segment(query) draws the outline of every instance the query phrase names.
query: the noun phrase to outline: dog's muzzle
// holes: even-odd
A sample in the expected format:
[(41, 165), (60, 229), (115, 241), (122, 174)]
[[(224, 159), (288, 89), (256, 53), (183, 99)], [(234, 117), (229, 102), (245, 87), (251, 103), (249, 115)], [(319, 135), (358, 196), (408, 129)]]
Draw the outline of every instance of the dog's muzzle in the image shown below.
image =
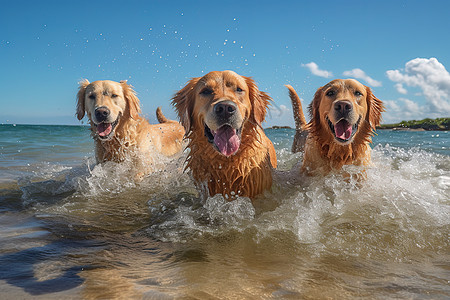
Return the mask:
[(214, 104), (213, 111), (213, 118), (216, 124), (216, 130), (213, 130), (205, 123), (205, 135), (210, 143), (212, 143), (218, 152), (228, 157), (235, 154), (239, 149), (241, 142), (241, 130), (242, 124), (237, 125), (239, 119), (237, 106), (234, 102), (227, 100)]

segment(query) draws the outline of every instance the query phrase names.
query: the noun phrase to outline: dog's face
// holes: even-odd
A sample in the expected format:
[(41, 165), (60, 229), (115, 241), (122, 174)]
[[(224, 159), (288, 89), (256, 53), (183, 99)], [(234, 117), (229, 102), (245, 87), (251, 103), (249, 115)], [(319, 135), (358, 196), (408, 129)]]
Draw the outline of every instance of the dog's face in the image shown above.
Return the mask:
[(117, 82), (107, 80), (101, 81), (97, 81), (90, 83), (86, 79), (80, 83), (78, 95), (77, 114), (78, 119), (81, 120), (86, 113), (91, 122), (92, 127), (95, 128), (95, 132), (99, 139), (103, 140), (107, 140), (114, 136), (115, 130), (120, 121), (123, 117), (127, 118), (132, 117), (136, 118), (138, 113), (140, 112), (139, 103), (132, 88), (125, 81)]
[(214, 146), (217, 151), (226, 156), (234, 155), (239, 149), (241, 142), (241, 136), (244, 125), (248, 121), (260, 124), (264, 119), (268, 102), (270, 97), (258, 90), (253, 80), (247, 77), (241, 76), (231, 71), (213, 71), (202, 77), (193, 79), (181, 90), (174, 97), (173, 102), (187, 133), (196, 130), (203, 130), (205, 138)]
[(369, 88), (355, 80), (351, 79), (342, 80), (338, 79), (330, 82), (317, 90), (316, 94), (310, 108), (310, 112), (314, 122), (319, 123), (322, 130), (326, 132), (333, 137), (336, 142), (340, 144), (350, 144), (361, 129), (362, 125), (370, 124), (373, 128), (380, 123), (382, 106), (381, 101), (374, 97)]

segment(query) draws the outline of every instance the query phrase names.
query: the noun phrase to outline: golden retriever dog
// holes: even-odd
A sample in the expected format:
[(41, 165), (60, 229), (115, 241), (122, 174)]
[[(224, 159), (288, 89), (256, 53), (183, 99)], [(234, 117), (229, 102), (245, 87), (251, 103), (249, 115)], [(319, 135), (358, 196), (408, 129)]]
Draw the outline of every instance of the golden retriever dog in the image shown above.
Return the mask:
[(106, 80), (91, 82), (84, 80), (80, 83), (77, 98), (77, 117), (80, 121), (87, 113), (91, 127), (92, 135), (95, 142), (95, 153), (97, 164), (108, 161), (123, 162), (127, 157), (132, 159), (136, 166), (136, 179), (152, 172), (153, 158), (159, 154), (169, 157), (174, 155), (182, 150), (182, 141), (185, 133), (184, 128), (179, 122), (167, 120), (158, 107), (157, 114), (158, 120), (162, 123), (153, 125), (141, 116), (140, 102), (131, 86), (125, 81), (118, 82)]
[(209, 195), (221, 194), (230, 200), (238, 196), (253, 198), (272, 186), (272, 168), (276, 168), (277, 161), (274, 147), (263, 131), (261, 124), (265, 118), (267, 108), (271, 99), (267, 94), (259, 90), (254, 81), (248, 77), (241, 76), (232, 71), (213, 71), (204, 76), (191, 79), (186, 86), (176, 93), (172, 102), (186, 131), (189, 142), (188, 146), (190, 150), (186, 168), (190, 170), (198, 188)]
[[(380, 124), (381, 114), (384, 110), (383, 102), (374, 96), (370, 88), (353, 79), (335, 79), (316, 91), (314, 98), (309, 108), (311, 118), (310, 123), (305, 126), (304, 115), (301, 108), (298, 104), (300, 101), (296, 92), (291, 86), (287, 86), (289, 90), (294, 112), (294, 119), (304, 120), (297, 123), (301, 126), (297, 130), (308, 133), (304, 147), (304, 153), (302, 171), (309, 175), (315, 175), (326, 174), (333, 170), (339, 170), (345, 165), (369, 166), (371, 158), (371, 150), (370, 145), (376, 126)], [(294, 145), (302, 143), (294, 140)]]

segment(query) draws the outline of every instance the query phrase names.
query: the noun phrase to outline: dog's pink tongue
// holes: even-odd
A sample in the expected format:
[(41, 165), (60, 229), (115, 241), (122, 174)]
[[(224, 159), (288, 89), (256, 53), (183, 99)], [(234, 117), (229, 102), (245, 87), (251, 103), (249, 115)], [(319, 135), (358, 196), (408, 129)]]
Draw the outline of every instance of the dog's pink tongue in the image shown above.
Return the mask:
[(343, 140), (347, 140), (351, 137), (352, 131), (352, 127), (346, 120), (342, 120), (337, 123), (336, 123), (334, 127), (335, 129), (335, 136)]
[(214, 143), (218, 149), (223, 155), (228, 156), (235, 154), (238, 150), (240, 146), (240, 137), (236, 134), (236, 130), (228, 126), (222, 126), (215, 132), (214, 139)]
[(101, 123), (97, 125), (97, 131), (100, 137), (101, 136), (106, 136), (110, 134), (112, 130), (112, 125), (109, 123)]

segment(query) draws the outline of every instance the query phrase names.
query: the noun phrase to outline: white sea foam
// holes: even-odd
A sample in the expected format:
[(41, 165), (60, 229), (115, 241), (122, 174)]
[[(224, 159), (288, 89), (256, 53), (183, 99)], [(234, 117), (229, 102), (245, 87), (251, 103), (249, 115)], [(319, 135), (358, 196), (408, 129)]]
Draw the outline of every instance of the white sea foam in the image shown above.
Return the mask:
[[(252, 202), (247, 198), (240, 198), (231, 202), (219, 195), (201, 200), (189, 176), (183, 170), (185, 157), (179, 157), (139, 182), (132, 177), (132, 163), (107, 163), (93, 166), (92, 161), (87, 161), (85, 166), (71, 168), (50, 166), (41, 170), (36, 178), (25, 178), (20, 181), (23, 204), (34, 206), (39, 212), (56, 214), (100, 228), (119, 230), (132, 227), (146, 227), (145, 234), (164, 241), (184, 242), (207, 235), (219, 236), (233, 232), (253, 232), (252, 237), (256, 242), (281, 234), (287, 234), (301, 244), (328, 251), (343, 251), (351, 255), (382, 255), (382, 251), (388, 251), (393, 258), (400, 259), (407, 253), (416, 252), (424, 248), (442, 251), (446, 244), (445, 236), (450, 222), (449, 196), (450, 184), (450, 157), (415, 149), (407, 150), (380, 144), (372, 151), (373, 165), (367, 172), (367, 181), (346, 180), (339, 174), (331, 174), (324, 177), (310, 178), (301, 177), (297, 161), (301, 160), (301, 154), (291, 154), (285, 149), (279, 151), (280, 168), (286, 170), (276, 175), (273, 190)], [(347, 173), (358, 172), (358, 168), (346, 167)]]
[[(426, 247), (442, 252), (447, 242), (445, 233), (450, 221), (449, 199), (448, 195), (449, 187), (448, 182), (450, 167), (450, 158), (414, 149), (408, 151), (388, 146), (374, 148), (373, 157), (373, 165), (367, 172), (368, 179), (362, 182), (347, 181), (339, 174), (332, 174), (319, 178), (310, 178), (297, 185), (285, 184), (279, 182), (273, 193), (267, 193), (263, 200), (257, 200), (252, 206), (249, 199), (243, 198), (228, 203), (221, 195), (208, 198), (205, 203), (199, 204), (198, 199), (192, 198), (188, 201), (171, 202), (172, 207), (163, 209), (154, 202), (149, 203), (154, 217), (159, 220), (148, 228), (148, 234), (164, 240), (182, 242), (206, 234), (219, 236), (233, 231), (244, 232), (249, 230), (256, 233), (252, 236), (256, 241), (282, 233), (288, 233), (300, 243), (328, 251), (342, 251), (350, 255), (376, 256), (389, 254), (391, 259), (401, 259), (412, 253), (417, 253)], [(352, 173), (352, 167), (345, 170)]]
[[(145, 291), (146, 295), (161, 295), (170, 290), (171, 295), (213, 295), (218, 289), (225, 295), (237, 295), (234, 291), (249, 291), (249, 298), (294, 296), (356, 298), (363, 296), (420, 298), (427, 297), (440, 298), (448, 293), (446, 268), (448, 259), (450, 219), (450, 157), (436, 148), (406, 148), (417, 143), (409, 138), (423, 139), (415, 134), (384, 132), (389, 142), (396, 140), (390, 134), (401, 134), (404, 138), (396, 144), (403, 146), (377, 145), (372, 154), (373, 166), (368, 169), (365, 181), (345, 180), (341, 174), (332, 174), (322, 177), (300, 177), (301, 153), (293, 154), (288, 150), (291, 138), (282, 134), (280, 143), (276, 142), (279, 170), (275, 173), (273, 190), (254, 200), (239, 198), (231, 202), (220, 195), (202, 199), (188, 174), (183, 172), (185, 155), (169, 163), (159, 160), (161, 166), (141, 181), (135, 181), (133, 176), (134, 166), (131, 162), (94, 165), (94, 158), (67, 161), (37, 162), (33, 157), (28, 165), (15, 160), (8, 163), (8, 176), (18, 179), (16, 183), (2, 184), (1, 197), (2, 252), (6, 267), (2, 271), (6, 276), (40, 286), (40, 280), (60, 279), (67, 282), (61, 275), (74, 266), (89, 266), (75, 275), (84, 277), (83, 292), (98, 295), (98, 291), (113, 291), (130, 297), (130, 291)], [(21, 270), (29, 270), (30, 280), (25, 280)], [(358, 168), (346, 167), (348, 173), (359, 172)], [(30, 263), (30, 256), (39, 259)], [(284, 131), (273, 131), (274, 136)], [(124, 281), (129, 288), (124, 290)]]

